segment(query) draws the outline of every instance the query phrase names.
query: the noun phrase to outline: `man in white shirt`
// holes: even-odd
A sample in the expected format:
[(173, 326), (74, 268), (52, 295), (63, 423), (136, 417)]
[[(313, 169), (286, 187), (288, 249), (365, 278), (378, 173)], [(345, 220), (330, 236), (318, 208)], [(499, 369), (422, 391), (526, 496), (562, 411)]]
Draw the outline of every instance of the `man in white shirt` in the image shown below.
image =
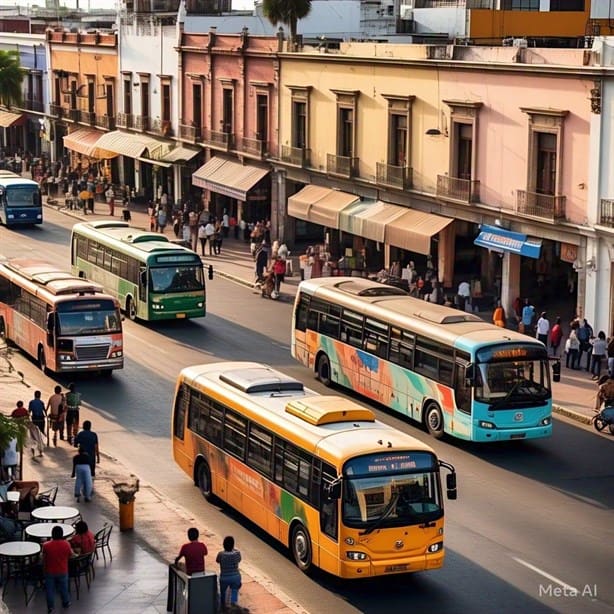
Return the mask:
[(471, 291), (470, 284), (466, 281), (461, 281), (458, 287), (457, 296), (459, 309), (464, 311), (466, 304), (470, 299), (471, 295)]
[(537, 339), (541, 341), (547, 348), (548, 344), (548, 339), (550, 328), (550, 323), (547, 317), (546, 312), (542, 312), (538, 320), (537, 325)]
[(215, 227), (211, 220), (205, 225), (205, 234), (209, 248), (209, 255), (214, 255), (215, 251), (214, 250), (214, 241)]
[(224, 210), (222, 218), (222, 229), (223, 237), (226, 238), (229, 236), (229, 227), (230, 229), (229, 220), (229, 216), (227, 212), (227, 210)]

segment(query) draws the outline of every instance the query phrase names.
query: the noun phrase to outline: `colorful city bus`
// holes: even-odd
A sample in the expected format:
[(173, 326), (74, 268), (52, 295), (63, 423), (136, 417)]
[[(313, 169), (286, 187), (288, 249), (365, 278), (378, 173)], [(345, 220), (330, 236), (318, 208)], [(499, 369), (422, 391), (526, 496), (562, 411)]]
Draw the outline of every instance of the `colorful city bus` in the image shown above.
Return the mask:
[(0, 223), (8, 227), (23, 225), (41, 224), (43, 220), (43, 211), (40, 188), (37, 182), (22, 177), (11, 171), (1, 170), (0, 175)]
[(531, 337), (487, 323), (476, 315), (410, 297), (401, 289), (361, 278), (330, 277), (301, 281), (294, 305), (291, 351), (293, 357), (313, 371), (325, 385), (340, 384), (420, 423), (437, 439), (446, 434), (463, 439), (480, 442), (549, 437), (552, 431), (552, 399), (548, 353), (544, 345)]
[(373, 412), (354, 401), (336, 396), (323, 396), (305, 388), (301, 382), (267, 366), (251, 362), (225, 362), (187, 367), (178, 376), (172, 416), (172, 440), (174, 460), (200, 489), (206, 500), (222, 500), (290, 549), (297, 566), (306, 573), (314, 566), (339, 577), (353, 579), (441, 568), (444, 558), (444, 510), (440, 471), (445, 467), (447, 498), (456, 499), (456, 472), (450, 464), (440, 461), (430, 447), (416, 439), (376, 420)]
[(73, 273), (101, 284), (105, 290), (117, 298), (122, 308), (131, 320), (139, 319), (152, 321), (200, 317), (206, 314), (206, 292), (202, 261), (194, 251), (171, 242), (162, 234), (141, 230), (121, 221), (99, 221), (75, 224), (73, 228), (71, 244), (71, 260)]
[(75, 277), (42, 260), (19, 258), (0, 263), (0, 336), (13, 343), (37, 360), (41, 369), (60, 373), (97, 370), (109, 375), (115, 369), (123, 369), (123, 342), (121, 316), (117, 300), (103, 292), (100, 286)]

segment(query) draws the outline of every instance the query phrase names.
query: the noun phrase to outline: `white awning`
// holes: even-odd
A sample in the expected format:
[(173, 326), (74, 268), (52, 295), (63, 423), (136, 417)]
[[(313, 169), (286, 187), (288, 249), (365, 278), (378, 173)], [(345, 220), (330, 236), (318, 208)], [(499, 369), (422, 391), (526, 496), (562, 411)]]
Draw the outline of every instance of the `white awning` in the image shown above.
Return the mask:
[(63, 137), (64, 147), (77, 152), (88, 157), (94, 157), (93, 153), (97, 142), (103, 134), (102, 132), (96, 130), (85, 128), (81, 128)]
[(405, 209), (405, 213), (401, 216), (396, 218), (386, 225), (386, 243), (410, 251), (422, 254), (431, 254), (431, 238), (450, 224), (454, 219), (412, 209)]
[(314, 185), (309, 185), (288, 199), (288, 214), (294, 217), (318, 224), (331, 229), (339, 229), (340, 212), (360, 199), (357, 195), (341, 191)]
[(171, 142), (159, 140), (144, 134), (127, 133), (117, 130), (102, 135), (94, 147), (93, 152), (96, 157), (103, 159), (111, 158), (121, 155), (136, 159), (143, 158), (151, 159), (153, 163), (161, 158), (170, 150)]
[(162, 157), (162, 160), (166, 162), (173, 163), (185, 161), (188, 161), (195, 157), (202, 150), (187, 147), (179, 145), (174, 148), (169, 152)]
[(264, 177), (268, 174), (270, 169), (248, 164), (243, 164), (219, 156), (215, 156), (193, 173), (192, 178), (193, 185), (243, 201), (247, 201), (247, 193)]

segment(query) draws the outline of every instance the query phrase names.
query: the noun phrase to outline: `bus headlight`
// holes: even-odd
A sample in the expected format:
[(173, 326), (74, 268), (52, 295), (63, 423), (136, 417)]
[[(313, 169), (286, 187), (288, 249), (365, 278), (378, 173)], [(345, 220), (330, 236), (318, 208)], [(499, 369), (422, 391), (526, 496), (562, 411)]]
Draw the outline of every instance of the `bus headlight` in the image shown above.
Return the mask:
[(543, 418), (540, 423), (540, 425), (545, 426), (547, 426), (551, 424), (552, 420), (550, 416), (549, 417)]
[(363, 561), (367, 559), (367, 555), (365, 553), (356, 551), (348, 551), (346, 552), (346, 556), (349, 560), (356, 561)]
[(443, 548), (443, 542), (437, 542), (435, 543), (430, 545), (426, 550), (430, 553), (435, 553), (441, 551)]
[(113, 358), (117, 358), (122, 356), (123, 354), (124, 353), (120, 350), (121, 351), (116, 351), (111, 353), (111, 357)]
[(164, 305), (163, 304), (153, 303), (152, 305), (152, 309), (155, 310), (162, 310), (164, 309)]
[(204, 303), (201, 302), (197, 303), (197, 307), (200, 308), (204, 307), (203, 306), (203, 304)]
[(67, 354), (61, 354), (59, 355), (60, 361), (69, 361), (73, 360), (72, 356)]
[(493, 423), (486, 421), (479, 421), (479, 425), (481, 428), (488, 429), (495, 429), (495, 425)]
[(14, 219), (14, 214), (7, 214), (7, 219)]

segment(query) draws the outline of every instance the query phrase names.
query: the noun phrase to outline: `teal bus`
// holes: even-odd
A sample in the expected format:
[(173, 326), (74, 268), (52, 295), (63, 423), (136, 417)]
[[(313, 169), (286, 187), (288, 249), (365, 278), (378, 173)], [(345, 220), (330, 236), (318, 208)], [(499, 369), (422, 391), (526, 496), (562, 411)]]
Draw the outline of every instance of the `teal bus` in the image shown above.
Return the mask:
[(200, 257), (190, 249), (170, 242), (164, 235), (132, 227), (126, 221), (107, 221), (76, 223), (72, 229), (71, 246), (71, 262), (73, 274), (97, 282), (110, 294), (117, 298), (121, 307), (131, 320), (148, 320), (153, 321), (182, 319), (206, 316), (206, 293), (203, 266)]
[(37, 182), (23, 178), (17, 174), (3, 169), (0, 173), (0, 223), (8, 227), (42, 224), (43, 216), (40, 188)]
[[(534, 338), (490, 324), (476, 315), (410, 297), (401, 289), (361, 278), (327, 277), (301, 282), (294, 306), (291, 351), (294, 358), (311, 369), (325, 385), (338, 384), (349, 388), (423, 425), (433, 437), (440, 438), (445, 434), (466, 440), (484, 442), (549, 437), (552, 431), (552, 399), (549, 358), (546, 347)], [(555, 382), (558, 376), (554, 363), (553, 371)]]

